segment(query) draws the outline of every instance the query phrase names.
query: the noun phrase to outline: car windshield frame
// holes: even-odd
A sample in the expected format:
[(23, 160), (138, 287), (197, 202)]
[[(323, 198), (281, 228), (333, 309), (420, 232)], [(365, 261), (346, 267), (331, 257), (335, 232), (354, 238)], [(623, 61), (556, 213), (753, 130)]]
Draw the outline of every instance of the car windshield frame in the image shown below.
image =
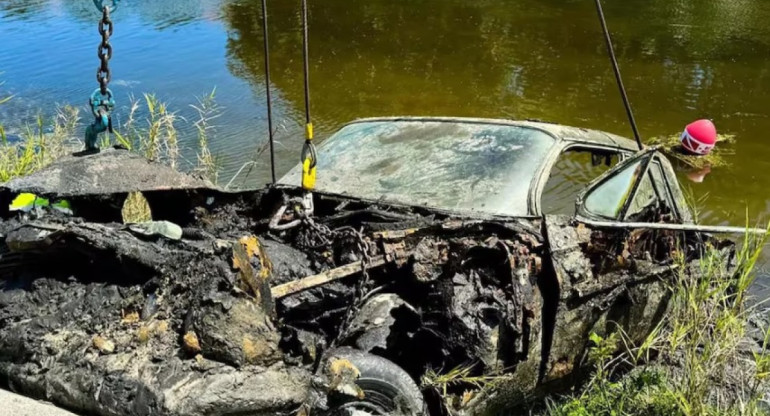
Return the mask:
[[(471, 119), (365, 119), (346, 124), (318, 147), (318, 175), (315, 189), (320, 192), (402, 205), (418, 206), (453, 212), (493, 216), (522, 217), (534, 215), (531, 201), (533, 190), (560, 138), (543, 129), (524, 124)], [(301, 176), (301, 165), (297, 165), (278, 182), (289, 185), (299, 184)]]

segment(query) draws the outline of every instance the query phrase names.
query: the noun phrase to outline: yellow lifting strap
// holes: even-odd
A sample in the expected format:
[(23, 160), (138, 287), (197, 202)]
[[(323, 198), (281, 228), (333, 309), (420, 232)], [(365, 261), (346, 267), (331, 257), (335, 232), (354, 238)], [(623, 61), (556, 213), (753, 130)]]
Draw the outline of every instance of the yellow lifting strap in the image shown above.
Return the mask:
[(306, 123), (306, 139), (302, 154), (302, 165), (303, 169), (302, 182), (302, 186), (306, 191), (311, 191), (315, 188), (316, 176), (316, 153), (314, 144), (312, 143), (313, 137), (313, 127), (312, 123)]

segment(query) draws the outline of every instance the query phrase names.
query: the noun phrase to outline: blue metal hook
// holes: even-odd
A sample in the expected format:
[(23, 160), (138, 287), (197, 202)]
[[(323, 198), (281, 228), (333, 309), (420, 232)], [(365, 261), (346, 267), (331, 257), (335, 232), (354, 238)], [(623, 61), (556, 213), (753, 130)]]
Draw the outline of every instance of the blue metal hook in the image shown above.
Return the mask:
[(106, 90), (106, 95), (102, 95), (100, 89), (96, 89), (92, 94), (89, 100), (89, 104), (93, 113), (95, 117), (99, 118), (100, 114), (99, 110), (102, 109), (109, 111), (115, 108), (115, 103), (112, 91), (109, 89)]
[(89, 100), (89, 104), (92, 112), (95, 117), (94, 122), (86, 128), (85, 138), (86, 150), (94, 150), (98, 149), (97, 140), (99, 134), (106, 131), (112, 132), (111, 112), (114, 108), (115, 104), (111, 90), (107, 89), (106, 94), (102, 94), (100, 89), (96, 89), (91, 96)]
[[(105, 1), (103, 0), (93, 0), (93, 2), (96, 7), (99, 11), (103, 11), (103, 10), (105, 6)], [(118, 4), (120, 0), (109, 0), (107, 1), (112, 3), (111, 6), (106, 6), (109, 7), (109, 11), (110, 13), (114, 12), (117, 8)]]

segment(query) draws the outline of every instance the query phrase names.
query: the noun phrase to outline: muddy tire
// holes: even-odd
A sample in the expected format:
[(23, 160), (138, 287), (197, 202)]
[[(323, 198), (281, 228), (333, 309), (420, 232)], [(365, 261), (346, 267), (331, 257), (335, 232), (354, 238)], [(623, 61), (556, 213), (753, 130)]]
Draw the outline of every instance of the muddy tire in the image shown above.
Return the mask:
[(383, 415), (406, 416), (422, 416), (428, 414), (423, 396), (419, 388), (411, 377), (400, 367), (387, 359), (351, 348), (340, 348), (331, 352), (329, 356), (349, 360), (360, 372), (360, 376), (355, 384), (364, 391), (364, 399), (358, 399), (350, 397), (340, 400), (331, 400), (330, 410), (325, 414), (331, 416), (368, 416)]

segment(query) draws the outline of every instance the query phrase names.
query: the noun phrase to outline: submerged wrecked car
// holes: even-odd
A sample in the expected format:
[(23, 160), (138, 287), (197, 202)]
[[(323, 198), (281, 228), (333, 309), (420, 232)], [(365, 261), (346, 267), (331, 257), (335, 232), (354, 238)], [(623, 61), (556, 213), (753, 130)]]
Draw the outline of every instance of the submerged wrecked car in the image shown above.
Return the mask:
[[(64, 160), (35, 174), (3, 184), (0, 194), (2, 248), (0, 274), (0, 384), (22, 393), (47, 399), (78, 412), (103, 415), (369, 414), (374, 415), (506, 414), (544, 391), (570, 386), (581, 374), (591, 332), (603, 335), (623, 329), (631, 341), (641, 341), (665, 314), (669, 296), (667, 281), (677, 268), (676, 253), (695, 263), (707, 241), (731, 253), (732, 245), (686, 225), (693, 221), (670, 163), (655, 148), (638, 151), (632, 141), (603, 132), (538, 122), (445, 118), (362, 119), (345, 126), (318, 147), (318, 182), (312, 195), (299, 188), (301, 167), (296, 167), (276, 184), (259, 191), (228, 192), (121, 150)], [(40, 207), (15, 212), (8, 207), (23, 192), (49, 201), (66, 200), (70, 212)], [(153, 221), (123, 224), (127, 200), (135, 201), (138, 190), (149, 208)], [(440, 385), (436, 376), (460, 368), (465, 376), (495, 376), (494, 388), (483, 389), (460, 378)]]

